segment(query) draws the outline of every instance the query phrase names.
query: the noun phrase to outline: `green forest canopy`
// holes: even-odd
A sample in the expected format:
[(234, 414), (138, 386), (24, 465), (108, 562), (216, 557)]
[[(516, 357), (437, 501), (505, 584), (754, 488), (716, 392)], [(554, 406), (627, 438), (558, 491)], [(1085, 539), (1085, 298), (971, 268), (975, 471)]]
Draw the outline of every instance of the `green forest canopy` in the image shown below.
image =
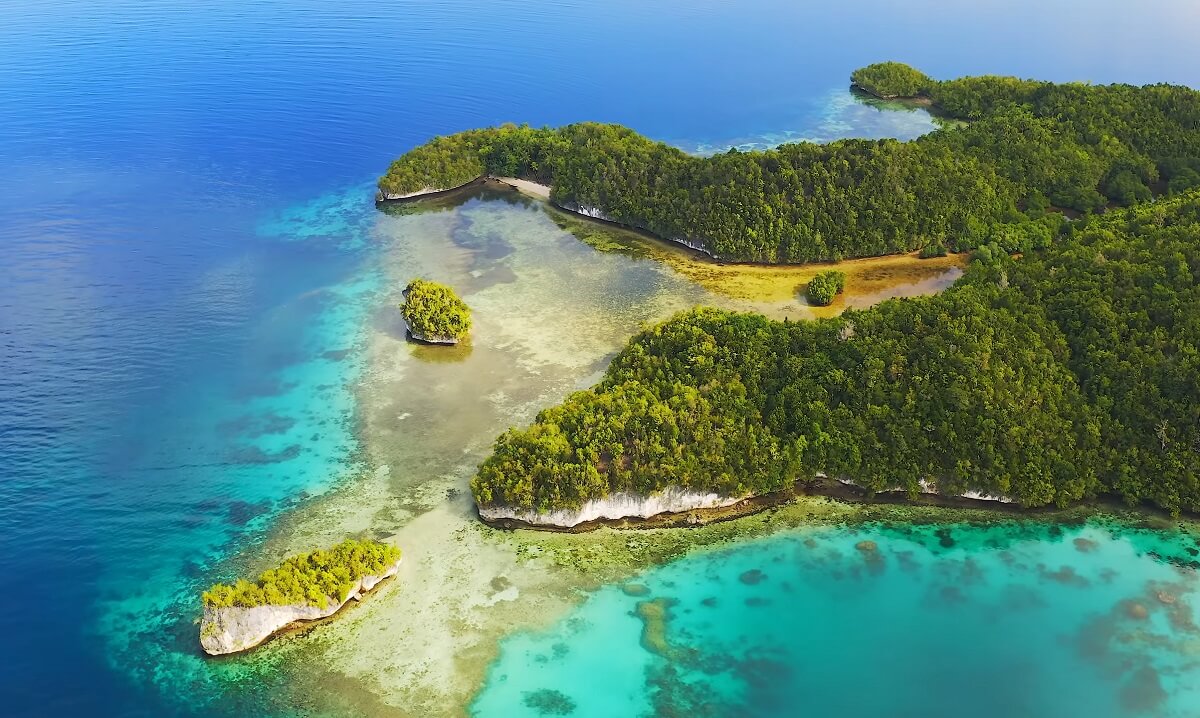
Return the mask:
[(646, 495), (671, 485), (734, 496), (771, 492), (821, 472), (850, 479), (876, 492), (898, 486), (916, 494), (921, 480), (932, 480), (944, 494), (971, 490), (1010, 496), (1025, 506), (1060, 505), (1106, 493), (1175, 510), (1200, 511), (1200, 190), (1182, 196), (1071, 223), (1045, 247), (1015, 261), (996, 243), (983, 246), (959, 283), (939, 296), (891, 301), (834, 318), (794, 324), (711, 309), (689, 311), (639, 334), (614, 360), (600, 384), (540, 413), (532, 426), (503, 433), (471, 484), (477, 503), (536, 509), (569, 507), (622, 490)]
[(266, 605), (291, 605), (304, 604), (326, 608), (330, 599), (338, 603), (344, 602), (356, 582), (364, 576), (378, 576), (400, 559), (400, 549), (393, 545), (380, 542), (349, 539), (328, 550), (319, 550), (306, 554), (289, 557), (279, 567), (264, 571), (256, 582), (239, 579), (233, 584), (216, 583), (201, 595), (206, 607), (252, 607)]
[(454, 292), (449, 286), (419, 278), (411, 281), (405, 289), (405, 301), (401, 306), (404, 317), (413, 332), (425, 337), (460, 339), (468, 335), (472, 322), (469, 308)]
[[(795, 263), (910, 252), (932, 245), (962, 252), (992, 242), (1011, 252), (1042, 248), (1060, 232), (1063, 219), (1053, 208), (1094, 212), (1200, 186), (1200, 93), (1187, 87), (1065, 84), (985, 76), (929, 82), (924, 90), (940, 113), (971, 122), (945, 127), (911, 141), (849, 139), (826, 144), (796, 143), (761, 152), (730, 151), (707, 157), (693, 156), (619, 126), (585, 122), (555, 129), (508, 125), (436, 138), (397, 159), (378, 183), (382, 193), (404, 194), (428, 187), (455, 187), (485, 174), (520, 177), (553, 186), (551, 200), (566, 208), (588, 207), (615, 221), (667, 238), (694, 241), (722, 259)], [(899, 82), (923, 74), (896, 63), (882, 63), (854, 73), (866, 82)]]

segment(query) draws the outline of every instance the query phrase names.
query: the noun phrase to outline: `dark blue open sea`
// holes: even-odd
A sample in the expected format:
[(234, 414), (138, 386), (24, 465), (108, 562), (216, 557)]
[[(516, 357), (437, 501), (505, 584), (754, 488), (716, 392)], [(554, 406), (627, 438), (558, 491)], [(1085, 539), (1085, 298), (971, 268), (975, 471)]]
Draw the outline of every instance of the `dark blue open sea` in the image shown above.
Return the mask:
[[(262, 538), (289, 507), (352, 476), (356, 458), (354, 383), (363, 368), (363, 331), (381, 280), (363, 224), (373, 211), (370, 184), (394, 156), (434, 135), (506, 121), (557, 124), (586, 119), (620, 122), (693, 151), (865, 134), (910, 137), (929, 129), (923, 114), (890, 118), (853, 100), (846, 90), (851, 69), (881, 59), (903, 59), (940, 78), (988, 71), (1061, 80), (1200, 83), (1200, 7), (1190, 0), (989, 2), (729, 0), (487, 0), (261, 0), (8, 0), (0, 3), (0, 589), (0, 714), (157, 716), (187, 712), (201, 704), (172, 678), (195, 664), (195, 593), (224, 559)], [(338, 221), (280, 222), (295, 208), (322, 196), (345, 205)], [(224, 707), (227, 712), (258, 712), (246, 705)]]

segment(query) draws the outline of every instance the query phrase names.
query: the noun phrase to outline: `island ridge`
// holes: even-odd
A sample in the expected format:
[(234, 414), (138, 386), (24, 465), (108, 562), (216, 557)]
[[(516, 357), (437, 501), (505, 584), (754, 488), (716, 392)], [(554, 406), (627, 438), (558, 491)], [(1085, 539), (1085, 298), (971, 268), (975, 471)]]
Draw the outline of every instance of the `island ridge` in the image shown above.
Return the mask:
[(868, 490), (995, 497), (1027, 507), (1060, 506), (1110, 493), (1133, 505), (1145, 501), (1173, 512), (1200, 510), (1200, 266), (1200, 190), (1067, 225), (1048, 247), (1016, 259), (988, 244), (978, 250), (964, 278), (939, 296), (892, 301), (830, 319), (792, 323), (710, 309), (696, 309), (642, 332), (613, 360), (600, 384), (540, 413), (532, 426), (503, 433), (471, 485), (483, 519), (566, 527), (656, 504), (674, 512), (725, 506), (828, 476)]
[(796, 143), (761, 152), (730, 151), (706, 157), (693, 156), (614, 124), (578, 123), (557, 129), (504, 126), (436, 138), (398, 158), (379, 181), (380, 201), (461, 187), (485, 176), (514, 178), (551, 187), (550, 201), (565, 209), (647, 231), (727, 260), (798, 264), (915, 251), (965, 251), (991, 243), (1010, 253), (1046, 247), (1062, 229), (1065, 215), (1101, 211), (1200, 186), (1200, 93), (1187, 87), (1063, 84), (990, 76), (924, 82), (919, 71), (883, 63), (855, 72), (858, 81), (882, 94), (920, 90), (939, 114), (961, 121), (906, 143), (894, 140), (842, 140), (826, 144)]

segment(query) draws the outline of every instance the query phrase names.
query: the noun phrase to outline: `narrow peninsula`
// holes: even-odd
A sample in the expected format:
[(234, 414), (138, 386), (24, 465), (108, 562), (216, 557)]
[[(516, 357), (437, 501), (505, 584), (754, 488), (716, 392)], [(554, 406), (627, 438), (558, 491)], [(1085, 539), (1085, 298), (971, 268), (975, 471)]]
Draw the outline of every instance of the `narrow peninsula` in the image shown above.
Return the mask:
[(286, 559), (279, 567), (263, 572), (256, 582), (240, 579), (233, 584), (215, 584), (202, 595), (203, 611), (200, 627), (200, 644), (209, 656), (246, 651), (292, 625), (330, 617), (352, 600), (357, 600), (398, 571), (401, 558), (400, 549), (390, 544), (371, 541), (348, 540), (328, 550), (320, 550)]
[(405, 300), (401, 308), (410, 336), (415, 340), (424, 343), (450, 345), (457, 344), (467, 338), (472, 324), (470, 310), (451, 288), (445, 285), (422, 279), (414, 279), (407, 286), (403, 293)]

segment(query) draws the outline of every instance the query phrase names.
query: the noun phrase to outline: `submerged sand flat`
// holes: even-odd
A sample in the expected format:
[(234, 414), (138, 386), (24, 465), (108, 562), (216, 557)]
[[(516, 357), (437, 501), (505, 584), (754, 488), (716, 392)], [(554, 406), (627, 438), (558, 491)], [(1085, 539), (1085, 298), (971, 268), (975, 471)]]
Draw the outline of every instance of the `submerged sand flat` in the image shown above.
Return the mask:
[[(495, 531), (476, 521), (467, 483), (497, 435), (510, 426), (528, 424), (539, 410), (596, 381), (611, 357), (641, 325), (701, 303), (800, 317), (808, 313), (795, 291), (815, 269), (707, 265), (668, 245), (600, 225), (564, 228), (556, 210), (511, 191), (486, 191), (471, 198), (433, 202), (378, 216), (372, 239), (381, 243), (387, 293), (378, 298), (365, 348), (367, 368), (357, 388), (360, 447), (358, 476), (284, 517), (261, 553), (268, 556), (334, 543), (349, 534), (388, 539), (403, 547), (406, 557), (396, 581), (336, 621), (269, 645), (246, 662), (281, 666), (295, 678), (283, 703), (370, 715), (462, 715), (498, 652), (498, 640), (514, 631), (548, 627), (582, 599), (583, 591), (702, 546), (824, 517), (848, 517), (870, 510), (814, 499), (765, 515), (691, 531), (598, 532), (584, 536)], [(402, 287), (415, 275), (452, 285), (472, 308), (475, 323), (470, 343), (453, 348), (417, 346), (406, 341), (397, 308)], [(888, 286), (906, 286), (911, 272), (886, 273), (917, 261), (904, 259), (857, 262), (849, 273), (885, 294)], [(929, 272), (953, 270), (954, 260), (936, 260)]]
[[(599, 250), (623, 252), (631, 256), (659, 261), (718, 298), (714, 303), (731, 303), (776, 317), (805, 318), (833, 316), (849, 308), (864, 308), (889, 298), (934, 294), (948, 287), (961, 276), (968, 258), (965, 253), (921, 260), (916, 253), (850, 260), (837, 263), (821, 263), (802, 265), (772, 265), (720, 262), (679, 244), (655, 238), (645, 233), (602, 224), (547, 206), (547, 210), (557, 224)], [(828, 307), (810, 307), (804, 297), (807, 283), (817, 274), (835, 267), (847, 275), (846, 290)]]

